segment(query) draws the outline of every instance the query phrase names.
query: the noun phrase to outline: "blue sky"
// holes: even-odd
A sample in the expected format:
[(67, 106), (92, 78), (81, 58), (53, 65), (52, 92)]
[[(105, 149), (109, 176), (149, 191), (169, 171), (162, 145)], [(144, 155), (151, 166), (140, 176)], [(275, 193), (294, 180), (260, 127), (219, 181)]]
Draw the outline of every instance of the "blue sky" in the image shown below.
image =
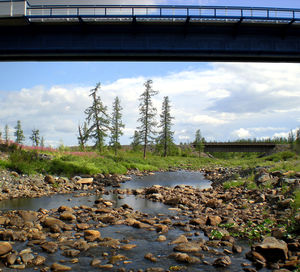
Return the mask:
[[(128, 144), (137, 125), (138, 113), (138, 97), (143, 90), (143, 82), (150, 78), (154, 80), (154, 89), (160, 91), (154, 102), (160, 113), (162, 97), (168, 95), (172, 103), (172, 113), (175, 117), (174, 126), (176, 142), (192, 141), (196, 130), (200, 129), (207, 140), (223, 140), (253, 137), (261, 138), (287, 135), (290, 130), (300, 127), (300, 64), (238, 63), (157, 62), (0, 62), (0, 129), (3, 133), (4, 124), (9, 124), (11, 137), (13, 139), (13, 133), (17, 120), (21, 120), (27, 140), (33, 128), (40, 130), (48, 145), (57, 146), (61, 141), (66, 145), (77, 145), (77, 125), (84, 121), (84, 109), (90, 105), (89, 91), (98, 81), (102, 83), (101, 98), (110, 110), (113, 99), (118, 94), (124, 109), (123, 116), (126, 127), (121, 144)], [(270, 6), (300, 8), (300, 1), (241, 1), (235, 0), (223, 1), (219, 0), (209, 1), (158, 1), (152, 0), (151, 3), (166, 4), (192, 4), (215, 5)], [(31, 0), (32, 3), (41, 3), (46, 1)], [(139, 1), (131, 0), (130, 4)]]

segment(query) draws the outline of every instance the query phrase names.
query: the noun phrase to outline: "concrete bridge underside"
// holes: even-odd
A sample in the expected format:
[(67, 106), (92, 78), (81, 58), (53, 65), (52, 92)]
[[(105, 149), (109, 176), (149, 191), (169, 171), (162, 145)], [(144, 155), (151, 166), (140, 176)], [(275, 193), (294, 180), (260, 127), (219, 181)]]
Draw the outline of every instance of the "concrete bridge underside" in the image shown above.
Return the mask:
[(98, 23), (76, 22), (65, 22), (55, 23), (39, 22), (35, 23), (28, 21), (26, 17), (12, 18), (0, 19), (0, 61), (91, 61), (105, 60), (116, 61), (213, 61), (300, 62), (300, 25), (274, 23), (228, 22), (201, 22), (193, 23), (188, 21), (182, 22), (140, 22), (133, 20), (129, 22)]

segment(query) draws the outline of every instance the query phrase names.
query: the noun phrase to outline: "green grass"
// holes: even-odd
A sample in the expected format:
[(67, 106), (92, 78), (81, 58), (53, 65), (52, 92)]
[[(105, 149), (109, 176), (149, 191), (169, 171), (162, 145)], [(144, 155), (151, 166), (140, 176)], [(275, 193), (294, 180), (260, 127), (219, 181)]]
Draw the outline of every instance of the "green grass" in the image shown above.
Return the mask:
[[(106, 174), (125, 174), (128, 170), (153, 171), (166, 170), (172, 168), (176, 168), (192, 170), (197, 170), (202, 168), (229, 167), (239, 167), (243, 169), (252, 169), (257, 166), (271, 166), (270, 170), (296, 171), (300, 171), (299, 157), (294, 153), (288, 152), (283, 152), (266, 157), (258, 158), (256, 153), (243, 154), (230, 154), (229, 158), (206, 158), (175, 156), (163, 157), (154, 155), (149, 152), (144, 160), (141, 152), (120, 151), (116, 157), (108, 150), (103, 154), (99, 155), (95, 154), (85, 153), (74, 155), (70, 155), (64, 152), (57, 152), (49, 153), (54, 158), (51, 160), (41, 160), (36, 151), (14, 150), (10, 152), (9, 160), (0, 160), (0, 168), (8, 168), (17, 172), (27, 174), (33, 174), (38, 173), (71, 176), (78, 174), (97, 174), (101, 173)], [(245, 185), (247, 188), (256, 187), (252, 177), (250, 177), (246, 180), (231, 181), (225, 184), (226, 189), (227, 188)]]
[(223, 188), (225, 189), (229, 189), (233, 187), (240, 187), (244, 185), (245, 183), (245, 181), (243, 180), (231, 180), (233, 181), (228, 181), (223, 183)]

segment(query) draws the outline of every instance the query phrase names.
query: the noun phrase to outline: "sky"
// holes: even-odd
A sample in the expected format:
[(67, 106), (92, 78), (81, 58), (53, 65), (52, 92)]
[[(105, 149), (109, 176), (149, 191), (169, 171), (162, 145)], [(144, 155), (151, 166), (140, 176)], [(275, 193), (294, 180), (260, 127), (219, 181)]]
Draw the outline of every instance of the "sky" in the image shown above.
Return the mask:
[[(148, 79), (154, 80), (153, 89), (160, 92), (154, 99), (154, 104), (160, 114), (163, 96), (169, 96), (171, 103), (171, 114), (175, 117), (173, 128), (176, 143), (194, 141), (195, 130), (199, 129), (207, 140), (225, 141), (246, 138), (286, 137), (290, 130), (295, 130), (300, 127), (300, 64), (270, 63), (220, 63), (188, 62), (0, 62), (0, 130), (2, 134), (6, 123), (10, 128), (10, 138), (14, 139), (13, 135), (17, 120), (21, 120), (26, 139), (26, 144), (30, 144), (29, 138), (33, 129), (39, 129), (48, 146), (77, 145), (77, 126), (85, 120), (84, 110), (92, 104), (88, 93), (100, 81), (102, 86), (99, 94), (110, 113), (115, 96), (119, 96), (123, 110), (123, 120), (126, 126), (121, 140), (121, 144), (128, 144), (137, 126), (139, 97), (144, 90), (143, 83)], [(189, 1), (189, 4), (300, 7), (300, 1), (279, 1), (216, 1)], [(187, 4), (187, 1), (159, 1), (159, 4)]]

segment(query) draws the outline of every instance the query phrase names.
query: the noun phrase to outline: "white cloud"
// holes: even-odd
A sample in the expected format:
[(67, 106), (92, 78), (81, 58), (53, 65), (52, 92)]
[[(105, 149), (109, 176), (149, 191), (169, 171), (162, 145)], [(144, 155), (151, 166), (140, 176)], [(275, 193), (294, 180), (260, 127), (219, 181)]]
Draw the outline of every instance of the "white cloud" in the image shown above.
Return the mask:
[(250, 131), (243, 128), (241, 128), (239, 129), (234, 131), (233, 134), (233, 135), (238, 137), (239, 138), (243, 138), (243, 139), (251, 137), (251, 133), (249, 132)]
[[(196, 130), (200, 129), (204, 137), (208, 139), (221, 140), (254, 137), (258, 138), (279, 135), (299, 126), (300, 118), (300, 86), (298, 82), (300, 75), (300, 65), (296, 64), (227, 63), (212, 63), (205, 68), (200, 64), (195, 64), (187, 70), (176, 72), (171, 72), (166, 75), (153, 77), (153, 89), (159, 91), (159, 95), (154, 98), (154, 102), (160, 114), (162, 98), (168, 95), (171, 101), (171, 113), (175, 117), (174, 122), (175, 138), (177, 142), (193, 139)], [(85, 119), (84, 111), (91, 103), (88, 91), (95, 86), (53, 86), (49, 88), (42, 86), (36, 86), (29, 89), (24, 88), (18, 91), (10, 92), (1, 91), (0, 110), (0, 124), (2, 129), (6, 123), (11, 127), (12, 133), (17, 120), (21, 120), (27, 139), (34, 127), (40, 129), (41, 135), (45, 136), (46, 142), (53, 143), (62, 139), (67, 146), (77, 144), (77, 125)], [(126, 126), (122, 140), (122, 144), (128, 144), (137, 126), (139, 97), (144, 90), (143, 83), (149, 78), (146, 73), (144, 76), (123, 78), (103, 84), (99, 94), (104, 104), (108, 106), (110, 112), (114, 96), (119, 95), (123, 109), (123, 118)]]

